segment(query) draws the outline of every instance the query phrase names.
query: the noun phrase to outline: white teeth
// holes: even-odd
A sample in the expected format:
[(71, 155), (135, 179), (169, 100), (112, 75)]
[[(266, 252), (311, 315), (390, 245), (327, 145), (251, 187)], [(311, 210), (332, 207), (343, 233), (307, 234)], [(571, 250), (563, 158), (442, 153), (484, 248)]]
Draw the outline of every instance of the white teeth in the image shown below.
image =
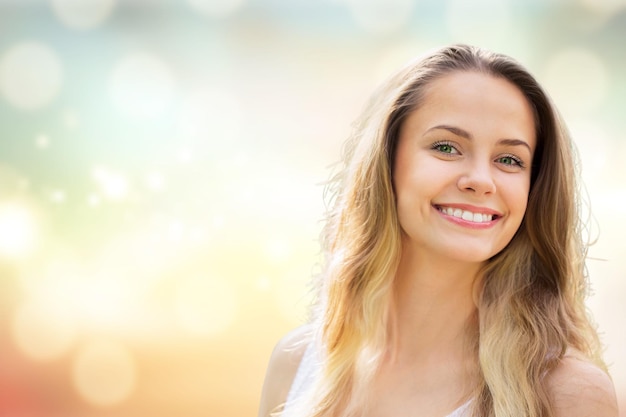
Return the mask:
[(468, 221), (479, 223), (492, 221), (493, 217), (491, 214), (475, 213), (457, 208), (445, 207), (440, 207), (439, 210), (444, 213), (448, 215)]

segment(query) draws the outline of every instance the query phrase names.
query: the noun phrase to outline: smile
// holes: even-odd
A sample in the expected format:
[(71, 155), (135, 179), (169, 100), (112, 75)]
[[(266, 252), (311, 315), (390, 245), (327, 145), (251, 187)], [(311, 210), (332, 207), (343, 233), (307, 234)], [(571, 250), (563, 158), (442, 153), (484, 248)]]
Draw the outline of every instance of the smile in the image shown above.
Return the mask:
[(497, 215), (484, 213), (477, 213), (466, 210), (463, 210), (459, 208), (446, 207), (442, 206), (436, 206), (437, 210), (443, 213), (457, 218), (476, 223), (483, 223), (490, 222), (498, 217)]

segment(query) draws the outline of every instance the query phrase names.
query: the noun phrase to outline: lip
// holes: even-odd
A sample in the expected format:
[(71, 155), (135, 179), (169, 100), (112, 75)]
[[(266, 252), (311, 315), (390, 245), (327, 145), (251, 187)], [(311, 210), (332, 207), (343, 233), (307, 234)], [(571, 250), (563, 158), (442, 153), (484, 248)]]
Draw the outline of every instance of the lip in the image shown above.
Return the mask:
[[(503, 215), (501, 212), (487, 207), (481, 207), (468, 204), (443, 203), (441, 204), (433, 204), (432, 207), (443, 219), (460, 226), (471, 229), (487, 229), (492, 227), (502, 219)], [(439, 210), (440, 207), (447, 207), (469, 211), (475, 213), (493, 215), (494, 217), (491, 221), (483, 222), (476, 222), (465, 220), (464, 219), (449, 215)]]

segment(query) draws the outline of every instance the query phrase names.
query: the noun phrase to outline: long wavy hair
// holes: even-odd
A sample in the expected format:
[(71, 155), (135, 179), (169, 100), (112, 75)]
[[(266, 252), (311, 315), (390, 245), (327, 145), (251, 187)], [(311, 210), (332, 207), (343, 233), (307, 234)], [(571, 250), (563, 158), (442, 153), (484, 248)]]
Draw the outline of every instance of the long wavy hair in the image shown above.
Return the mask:
[(434, 80), (452, 72), (473, 71), (508, 80), (524, 94), (534, 111), (537, 142), (531, 173), (531, 185), (526, 213), (519, 229), (507, 247), (488, 261), (484, 269), (477, 299), (477, 338), (471, 348), (475, 350), (480, 382), (473, 393), (472, 412), (476, 417), (551, 417), (553, 413), (545, 375), (557, 365), (568, 348), (576, 348), (603, 368), (598, 337), (584, 306), (587, 290), (585, 267), (586, 244), (582, 240), (575, 153), (568, 133), (550, 99), (530, 73), (510, 57), (466, 45), (453, 45), (439, 50), (407, 66), (393, 76), (375, 93), (365, 111), (355, 124), (353, 133), (345, 145), (340, 170), (329, 183), (330, 206), (322, 238), (325, 261), (318, 283), (319, 299), (314, 307), (312, 319), (318, 332), (316, 337), (322, 360), (322, 366), (305, 408), (307, 417), (358, 416), (365, 402), (367, 384), (378, 368), (388, 339), (388, 324), (394, 278), (401, 251), (401, 231), (398, 220), (392, 181), (393, 164), (400, 128), (409, 114), (421, 106), (427, 86)]

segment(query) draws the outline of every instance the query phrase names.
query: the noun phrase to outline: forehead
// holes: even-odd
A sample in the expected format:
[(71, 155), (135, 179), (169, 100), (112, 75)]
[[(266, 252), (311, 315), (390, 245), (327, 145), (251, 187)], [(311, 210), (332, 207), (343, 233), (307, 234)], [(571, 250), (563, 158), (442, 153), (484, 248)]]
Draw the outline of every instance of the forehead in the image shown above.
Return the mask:
[(422, 103), (427, 101), (434, 102), (445, 100), (447, 104), (465, 105), (470, 104), (472, 108), (477, 105), (481, 106), (490, 104), (503, 106), (507, 109), (521, 111), (531, 107), (530, 103), (520, 88), (516, 85), (502, 77), (480, 72), (470, 71), (456, 71), (434, 79), (425, 86)]
[(536, 140), (536, 123), (533, 109), (529, 101), (519, 87), (504, 78), (478, 72), (457, 71), (435, 79), (426, 86), (421, 100), (417, 108), (410, 113), (405, 123), (409, 127), (426, 130), (433, 126), (440, 124), (452, 125), (470, 131), (476, 136), (518, 137), (534, 144)]

